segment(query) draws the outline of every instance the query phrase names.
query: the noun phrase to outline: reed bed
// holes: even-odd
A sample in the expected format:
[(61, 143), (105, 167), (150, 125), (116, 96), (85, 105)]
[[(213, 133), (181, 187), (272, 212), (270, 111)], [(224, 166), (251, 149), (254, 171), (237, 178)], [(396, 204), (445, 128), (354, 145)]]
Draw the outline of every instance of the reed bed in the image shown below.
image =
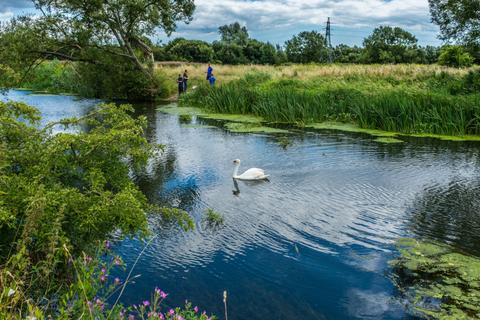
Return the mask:
[[(281, 67), (274, 68), (275, 72), (267, 72), (263, 69), (248, 73), (214, 88), (202, 84), (198, 89), (182, 98), (181, 105), (193, 105), (211, 110), (212, 112), (259, 115), (268, 121), (275, 122), (305, 124), (328, 121), (334, 121), (354, 123), (361, 127), (414, 134), (419, 133), (427, 133), (449, 135), (480, 135), (480, 70), (467, 70), (447, 69), (436, 66), (401, 65), (397, 66), (322, 66), (321, 67), (303, 66)], [(288, 72), (297, 72), (296, 76), (278, 75)]]

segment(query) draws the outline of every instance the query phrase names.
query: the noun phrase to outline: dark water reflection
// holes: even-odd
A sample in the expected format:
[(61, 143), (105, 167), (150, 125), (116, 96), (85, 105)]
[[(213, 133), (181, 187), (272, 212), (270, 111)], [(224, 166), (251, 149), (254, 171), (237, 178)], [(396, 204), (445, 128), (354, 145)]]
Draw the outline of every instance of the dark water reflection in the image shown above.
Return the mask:
[[(222, 291), (229, 291), (229, 319), (402, 319), (407, 318), (388, 277), (388, 262), (395, 254), (393, 243), (398, 237), (411, 236), (434, 239), (454, 244), (463, 250), (479, 255), (480, 202), (479, 143), (456, 143), (411, 139), (405, 144), (387, 145), (376, 143), (371, 137), (332, 132), (295, 134), (290, 137), (292, 145), (284, 150), (273, 136), (228, 133), (220, 128), (188, 128), (180, 124), (176, 116), (162, 114), (147, 106), (137, 106), (137, 114), (145, 114), (150, 122), (147, 134), (150, 141), (165, 144), (165, 151), (159, 159), (152, 160), (146, 171), (134, 173), (134, 179), (151, 200), (157, 203), (182, 208), (190, 212), (196, 221), (196, 231), (186, 233), (158, 226), (154, 217), (150, 217), (154, 232), (162, 233), (146, 250), (134, 272), (142, 275), (127, 290), (122, 300), (128, 303), (139, 303), (156, 285), (171, 293), (169, 301), (174, 305), (182, 305), (185, 298), (218, 315), (223, 314)], [(239, 182), (236, 188), (231, 178), (234, 158), (242, 159), (241, 169), (259, 165), (272, 176), (270, 182), (252, 184)], [(207, 207), (225, 214), (225, 226), (217, 231), (205, 229), (200, 222)], [(119, 243), (116, 249), (131, 266), (144, 244), (133, 239)], [(47, 97), (36, 97), (34, 104), (41, 105)]]

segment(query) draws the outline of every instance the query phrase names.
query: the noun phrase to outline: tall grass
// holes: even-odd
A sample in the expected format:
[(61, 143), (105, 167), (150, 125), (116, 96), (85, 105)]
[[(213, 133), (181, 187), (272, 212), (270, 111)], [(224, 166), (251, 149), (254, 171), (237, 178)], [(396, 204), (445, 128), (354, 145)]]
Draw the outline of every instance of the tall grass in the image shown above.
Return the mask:
[(307, 80), (282, 78), (277, 79), (261, 74), (248, 74), (238, 80), (234, 80), (215, 88), (203, 87), (187, 96), (181, 103), (190, 104), (209, 109), (214, 112), (248, 114), (258, 115), (269, 121), (291, 123), (309, 123), (329, 121), (354, 122), (361, 127), (408, 133), (428, 133), (454, 135), (480, 135), (480, 93), (475, 89), (478, 83), (476, 74), (480, 71), (472, 71), (468, 73), (432, 73), (428, 76), (412, 73), (410, 77), (396, 78), (390, 74), (383, 76), (370, 76), (352, 75), (327, 79), (320, 77)]

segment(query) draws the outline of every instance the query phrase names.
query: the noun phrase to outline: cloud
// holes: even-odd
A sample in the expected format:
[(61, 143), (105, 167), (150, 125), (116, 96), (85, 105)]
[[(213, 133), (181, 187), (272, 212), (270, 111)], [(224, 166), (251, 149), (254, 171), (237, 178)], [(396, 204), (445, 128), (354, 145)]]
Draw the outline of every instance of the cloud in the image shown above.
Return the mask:
[(265, 34), (275, 39), (284, 40), (296, 32), (303, 30), (323, 30), (328, 17), (331, 17), (333, 30), (341, 33), (351, 31), (350, 38), (355, 37), (355, 30), (363, 30), (362, 38), (367, 34), (365, 30), (370, 30), (379, 25), (393, 25), (402, 27), (414, 33), (427, 34), (434, 38), (437, 29), (431, 22), (427, 0), (334, 0), (196, 0), (196, 8), (193, 21), (188, 25), (179, 25), (178, 33), (174, 36), (184, 36), (195, 35), (201, 31), (215, 34), (218, 26), (238, 21), (247, 27), (252, 34), (264, 39)]

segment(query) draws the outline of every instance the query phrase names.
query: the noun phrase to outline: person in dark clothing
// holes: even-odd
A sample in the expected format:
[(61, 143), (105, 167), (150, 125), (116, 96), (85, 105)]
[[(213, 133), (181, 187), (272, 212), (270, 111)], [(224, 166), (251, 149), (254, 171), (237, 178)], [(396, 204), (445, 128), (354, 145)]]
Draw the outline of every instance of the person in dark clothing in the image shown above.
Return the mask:
[(189, 78), (188, 76), (188, 72), (186, 69), (183, 74), (183, 92), (186, 93), (187, 91), (187, 83)]
[(178, 87), (178, 94), (179, 96), (183, 93), (184, 89), (184, 80), (181, 74), (179, 74), (178, 77), (177, 81)]

